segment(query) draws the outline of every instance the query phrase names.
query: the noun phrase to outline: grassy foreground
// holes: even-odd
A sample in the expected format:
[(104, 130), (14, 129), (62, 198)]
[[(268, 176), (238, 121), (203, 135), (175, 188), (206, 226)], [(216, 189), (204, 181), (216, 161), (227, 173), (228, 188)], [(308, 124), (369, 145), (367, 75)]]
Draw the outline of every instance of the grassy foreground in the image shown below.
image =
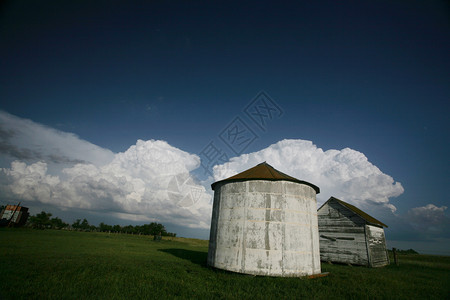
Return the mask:
[(147, 236), (100, 233), (74, 232), (50, 230), (10, 229), (1, 228), (0, 233), (0, 299), (170, 299), (177, 298), (240, 299), (244, 298), (261, 299), (448, 299), (450, 292), (450, 257), (419, 255), (400, 255), (400, 266), (391, 265), (384, 268), (372, 269), (354, 266), (322, 264), (322, 271), (331, 273), (326, 277), (313, 279), (258, 277), (227, 272), (206, 267), (207, 241), (191, 239), (171, 238), (158, 242)]

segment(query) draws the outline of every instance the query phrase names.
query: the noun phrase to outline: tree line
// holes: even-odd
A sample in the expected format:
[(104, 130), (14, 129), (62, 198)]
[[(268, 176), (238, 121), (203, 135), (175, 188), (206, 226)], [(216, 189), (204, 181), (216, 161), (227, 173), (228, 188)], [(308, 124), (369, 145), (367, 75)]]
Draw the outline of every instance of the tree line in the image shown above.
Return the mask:
[(167, 232), (164, 225), (154, 222), (148, 224), (132, 226), (132, 225), (123, 226), (117, 225), (109, 225), (102, 222), (97, 226), (89, 224), (86, 218), (77, 220), (71, 224), (63, 222), (60, 218), (56, 217), (51, 218), (53, 214), (42, 211), (42, 212), (28, 218), (26, 226), (31, 228), (40, 229), (61, 229), (83, 231), (106, 232), (149, 235), (160, 236), (168, 236), (175, 237), (176, 233)]

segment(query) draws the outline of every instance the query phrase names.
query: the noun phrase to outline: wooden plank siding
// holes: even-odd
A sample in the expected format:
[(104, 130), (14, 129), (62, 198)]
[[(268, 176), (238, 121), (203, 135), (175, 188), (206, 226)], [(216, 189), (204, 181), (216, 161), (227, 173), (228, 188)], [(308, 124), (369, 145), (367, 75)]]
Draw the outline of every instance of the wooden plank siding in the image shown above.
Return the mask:
[(318, 210), (319, 241), (320, 245), (320, 256), (322, 261), (326, 261), (351, 264), (369, 266), (382, 266), (388, 264), (385, 241), (383, 228), (366, 224), (366, 220), (338, 202), (329, 200)]
[(355, 240), (342, 240), (342, 234), (336, 233), (332, 234), (328, 234), (327, 236), (336, 237), (335, 241), (330, 240), (323, 237), (323, 236), (320, 232), (320, 237), (319, 241), (320, 245), (320, 256), (322, 261), (327, 261), (345, 263), (361, 265), (367, 265), (367, 249), (364, 234), (352, 234), (352, 238)]

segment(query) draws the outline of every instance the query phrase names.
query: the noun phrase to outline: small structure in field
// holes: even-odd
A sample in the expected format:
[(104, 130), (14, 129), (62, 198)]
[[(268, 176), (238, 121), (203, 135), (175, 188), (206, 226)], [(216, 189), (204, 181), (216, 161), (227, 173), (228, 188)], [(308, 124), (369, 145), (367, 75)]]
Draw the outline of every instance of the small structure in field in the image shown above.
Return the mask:
[(372, 267), (381, 267), (389, 264), (389, 260), (387, 251), (384, 230), (383, 228), (388, 226), (354, 206), (336, 198), (332, 197), (318, 209), (318, 218), (320, 242), (320, 256), (322, 261), (334, 262), (367, 266)]
[(314, 276), (321, 273), (317, 216), (316, 194), (320, 192), (318, 187), (310, 183), (296, 179), (277, 170), (265, 162), (229, 178), (213, 183), (214, 199), (207, 265), (225, 270), (254, 275), (283, 276)]
[(18, 205), (7, 205), (0, 213), (0, 226), (11, 226), (18, 227), (23, 226), (26, 222), (29, 216), (28, 209), (27, 207), (20, 206), (20, 204)]

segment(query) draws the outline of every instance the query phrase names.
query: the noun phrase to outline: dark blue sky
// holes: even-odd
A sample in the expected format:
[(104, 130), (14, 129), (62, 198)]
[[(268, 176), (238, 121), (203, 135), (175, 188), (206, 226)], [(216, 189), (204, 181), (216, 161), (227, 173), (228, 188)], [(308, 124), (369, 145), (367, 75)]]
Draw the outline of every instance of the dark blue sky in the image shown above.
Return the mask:
[(14, 115), (79, 135), (83, 139), (116, 152), (124, 151), (138, 139), (160, 139), (191, 153), (198, 153), (237, 116), (242, 116), (244, 108), (262, 90), (266, 91), (285, 113), (272, 123), (245, 152), (257, 151), (285, 138), (310, 140), (323, 150), (349, 147), (365, 154), (371, 162), (404, 186), (405, 193), (392, 201), (400, 210), (432, 202), (438, 205), (448, 205), (450, 171), (449, 121), (450, 71), (450, 18), (448, 1), (303, 1), (287, 4), (262, 1), (244, 4), (237, 2), (117, 1), (7, 2), (0, 9), (0, 89), (1, 109)]

